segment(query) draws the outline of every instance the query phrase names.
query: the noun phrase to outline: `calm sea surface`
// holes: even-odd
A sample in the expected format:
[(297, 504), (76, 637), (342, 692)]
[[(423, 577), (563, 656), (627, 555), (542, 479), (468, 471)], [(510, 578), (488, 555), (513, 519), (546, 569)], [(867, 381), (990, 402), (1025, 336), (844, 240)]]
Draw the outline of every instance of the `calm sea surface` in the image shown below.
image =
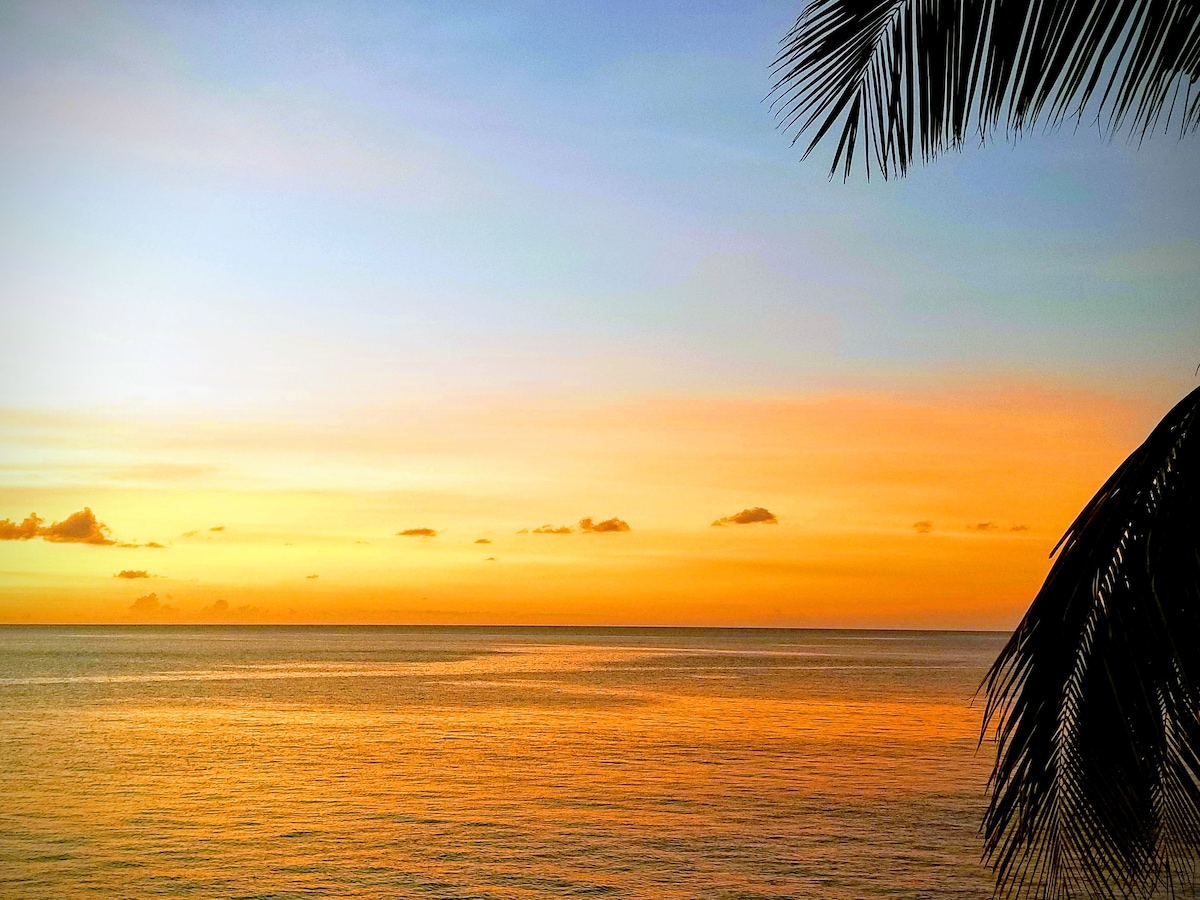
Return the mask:
[(996, 634), (633, 629), (0, 627), (0, 897), (497, 898), (600, 896), (648, 898), (883, 897), (989, 897), (991, 879), (979, 863), (979, 826), (993, 747), (976, 750), (980, 711), (967, 704), (1004, 637)]

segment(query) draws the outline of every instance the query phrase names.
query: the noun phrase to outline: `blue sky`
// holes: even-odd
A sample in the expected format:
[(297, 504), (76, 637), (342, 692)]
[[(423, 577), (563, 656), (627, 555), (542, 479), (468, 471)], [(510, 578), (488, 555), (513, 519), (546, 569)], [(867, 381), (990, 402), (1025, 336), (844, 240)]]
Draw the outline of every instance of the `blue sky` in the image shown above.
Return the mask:
[(954, 153), (900, 182), (828, 181), (828, 149), (802, 164), (764, 102), (775, 45), (800, 8), (794, 4), (143, 4), (8, 4), (0, 14), (0, 349), (10, 370), (0, 404), (17, 408), (140, 407), (267, 408), (382, 401), (400, 391), (781, 392), (837, 382), (888, 386), (925, 378), (1030, 380), (1118, 389), (1153, 382), (1165, 398), (1187, 389), (1200, 354), (1199, 142), (1156, 136), (1138, 150), (1122, 138), (1106, 144), (1087, 128)]

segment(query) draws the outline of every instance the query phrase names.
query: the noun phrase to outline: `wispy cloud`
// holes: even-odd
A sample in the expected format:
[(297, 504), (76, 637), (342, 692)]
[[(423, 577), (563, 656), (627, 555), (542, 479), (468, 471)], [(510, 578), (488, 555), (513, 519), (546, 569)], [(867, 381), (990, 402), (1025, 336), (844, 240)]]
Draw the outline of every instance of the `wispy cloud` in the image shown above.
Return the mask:
[(1023, 524), (1016, 524), (1011, 526), (1009, 530), (1012, 532), (1022, 532), (1030, 530), (1030, 526)]
[(130, 570), (126, 569), (117, 573), (112, 577), (123, 579), (141, 579), (151, 577), (149, 573), (145, 570)]
[(934, 523), (930, 520), (920, 520), (922, 521), (915, 522), (912, 527), (919, 534), (927, 534), (933, 531)]
[(742, 525), (758, 523), (767, 524), (779, 524), (776, 516), (768, 510), (762, 507), (746, 508), (738, 513), (715, 520), (712, 525), (718, 527), (728, 525)]
[(305, 578), (310, 580), (313, 579), (318, 579), (320, 575), (316, 574), (310, 574), (305, 576)]
[(586, 517), (579, 521), (579, 527), (582, 532), (600, 533), (611, 532), (626, 532), (631, 530), (628, 523), (616, 517), (598, 522), (593, 522), (592, 518)]
[(987, 532), (998, 530), (999, 526), (994, 521), (987, 521), (972, 524), (968, 524), (965, 526), (968, 531)]
[[(578, 532), (585, 533), (625, 532), (631, 530), (629, 524), (620, 518), (615, 517), (597, 522), (590, 517), (585, 517), (578, 521)], [(550, 523), (539, 527), (531, 529), (521, 529), (516, 533), (521, 534), (526, 533), (564, 535), (574, 533), (575, 529), (568, 525), (555, 526)]]
[(106, 524), (99, 523), (89, 507), (49, 526), (42, 526), (43, 519), (32, 513), (21, 522), (16, 523), (8, 519), (0, 520), (0, 540), (28, 540), (38, 536), (51, 543), (79, 543), (95, 545), (112, 545), (117, 543), (109, 537), (110, 530)]
[(438, 533), (435, 529), (424, 527), (410, 528), (397, 532), (397, 536), (414, 537), (428, 538), (435, 537)]
[(473, 543), (478, 544), (488, 544), (492, 543), (490, 539), (484, 538), (480, 538)]
[(215, 526), (208, 529), (211, 532), (222, 532), (225, 530), (225, 526)]

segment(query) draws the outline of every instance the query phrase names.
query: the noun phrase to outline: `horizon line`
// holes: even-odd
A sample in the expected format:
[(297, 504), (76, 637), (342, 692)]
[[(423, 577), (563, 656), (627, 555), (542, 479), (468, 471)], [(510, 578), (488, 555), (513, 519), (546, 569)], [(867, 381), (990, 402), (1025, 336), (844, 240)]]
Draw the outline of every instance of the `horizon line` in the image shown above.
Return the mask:
[(636, 625), (590, 624), (585, 625), (493, 623), (484, 624), (374, 623), (236, 623), (228, 622), (198, 623), (109, 622), (105, 623), (8, 622), (0, 624), (0, 628), (150, 628), (173, 629), (226, 628), (259, 629), (274, 628), (332, 629), (485, 630), (536, 630), (687, 631), (817, 631), (907, 633), (988, 634), (1002, 635), (1011, 634), (1012, 630), (977, 628), (919, 628), (860, 626), (776, 626), (754, 625)]

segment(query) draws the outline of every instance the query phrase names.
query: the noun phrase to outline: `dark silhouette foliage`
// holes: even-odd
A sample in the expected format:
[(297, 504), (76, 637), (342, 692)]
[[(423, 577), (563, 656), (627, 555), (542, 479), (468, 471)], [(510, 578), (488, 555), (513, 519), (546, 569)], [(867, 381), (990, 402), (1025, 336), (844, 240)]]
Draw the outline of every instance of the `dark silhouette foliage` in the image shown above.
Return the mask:
[[(1058, 556), (1032, 605), (987, 675), (983, 736), (994, 730), (998, 749), (984, 822), (985, 859), (994, 865), (997, 895), (1028, 898), (1138, 897), (1193, 888), (1200, 845), (1200, 422), (1200, 389), (1177, 405), (1089, 502), (1054, 549)], [(813, 0), (784, 39), (774, 66), (773, 108), (782, 129), (807, 140), (805, 158), (826, 138), (837, 139), (830, 173), (848, 178), (859, 156), (866, 175), (903, 176), (911, 165), (1002, 131), (1011, 136), (1089, 116), (1102, 136), (1125, 131), (1138, 141), (1157, 128), (1192, 133), (1200, 122), (1200, 0)]]
[[(997, 754), (983, 826), (985, 858), (996, 870), (996, 894), (1016, 898), (1136, 898), (1193, 887), (1200, 845), (1200, 423), (1200, 389), (1176, 406), (1094, 496), (1055, 548), (1056, 560), (1026, 615), (988, 673), (982, 738), (995, 727)], [(807, 156), (825, 139), (837, 137), (830, 174), (848, 177), (860, 156), (865, 174), (904, 175), (912, 164), (1002, 132), (1011, 136), (1088, 117), (1105, 137), (1125, 130), (1138, 141), (1160, 127), (1190, 134), (1200, 121), (1200, 0), (813, 0), (782, 41), (771, 98), (776, 118)]]
[(948, 149), (959, 149), (973, 134), (981, 140), (1001, 129), (1016, 136), (1039, 124), (1054, 127), (1093, 108), (1095, 125), (1106, 135), (1126, 130), (1139, 140), (1158, 126), (1191, 132), (1200, 124), (1200, 4), (1192, 0), (813, 0), (783, 40), (773, 68), (777, 80), (771, 95), (779, 125), (797, 141), (806, 136), (805, 157), (827, 136), (838, 136), (830, 173), (848, 177), (859, 153), (866, 174), (903, 175), (916, 160), (930, 160)]
[(996, 868), (998, 894), (1027, 897), (1138, 897), (1193, 886), (1200, 831), (1200, 392), (1198, 388), (1178, 404), (1090, 500), (1055, 548), (1058, 556), (1040, 591), (986, 678), (985, 734), (995, 722), (999, 756), (990, 783), (992, 798), (984, 820), (985, 853)]

